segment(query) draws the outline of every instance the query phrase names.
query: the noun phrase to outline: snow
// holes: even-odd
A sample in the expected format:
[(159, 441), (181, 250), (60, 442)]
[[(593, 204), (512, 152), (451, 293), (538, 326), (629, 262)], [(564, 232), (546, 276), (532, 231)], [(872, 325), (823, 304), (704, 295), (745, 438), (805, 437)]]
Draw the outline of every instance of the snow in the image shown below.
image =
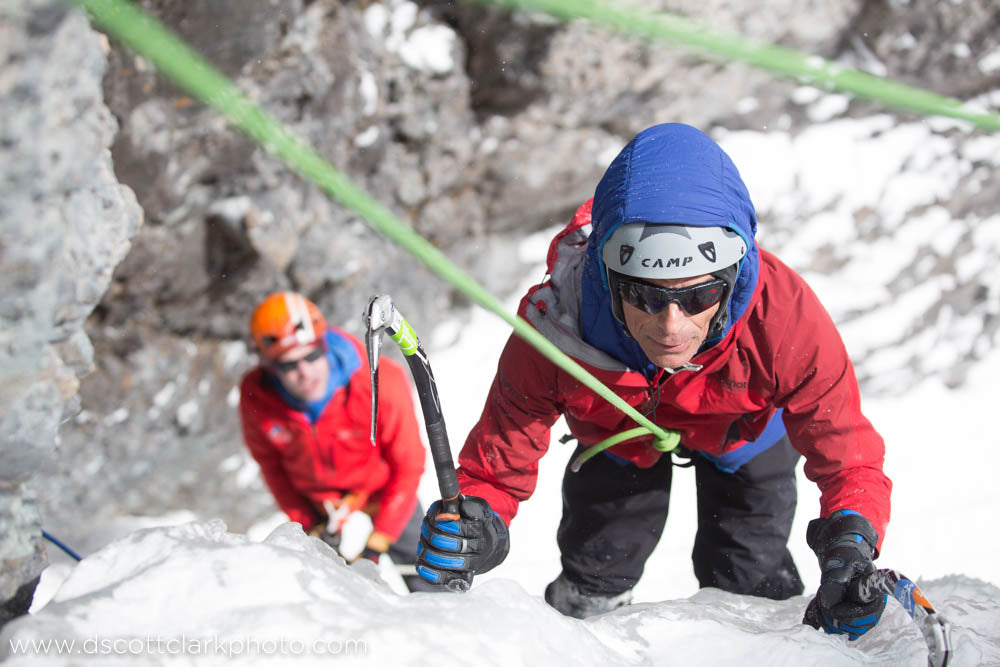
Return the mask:
[(370, 147), (378, 140), (380, 133), (378, 126), (373, 125), (356, 136), (354, 140), (355, 147), (363, 148)]
[[(805, 524), (818, 513), (818, 489), (800, 476), (800, 501), (789, 545), (806, 584), (807, 595), (780, 602), (729, 594), (715, 589), (698, 590), (689, 560), (695, 525), (693, 476), (677, 470), (667, 529), (628, 608), (583, 621), (562, 617), (542, 601), (543, 588), (560, 570), (554, 536), (560, 510), (559, 482), (571, 448), (554, 442), (566, 429), (556, 424), (551, 452), (542, 460), (538, 488), (512, 524), (512, 553), (498, 569), (479, 577), (469, 594), (397, 594), (366, 561), (351, 565), (278, 514), (241, 535), (227, 531), (221, 521), (192, 521), (191, 513), (133, 520), (108, 530), (125, 534), (75, 565), (54, 554), (31, 615), (6, 626), (0, 636), (0, 653), (12, 665), (70, 665), (84, 657), (116, 658), (126, 665), (215, 665), (237, 657), (247, 664), (316, 664), (336, 658), (337, 664), (438, 665), (608, 665), (672, 664), (727, 665), (766, 661), (773, 665), (925, 665), (925, 640), (900, 605), (891, 600), (879, 628), (852, 644), (801, 625), (801, 614), (819, 579), (814, 557), (805, 544)], [(878, 563), (914, 578), (937, 609), (952, 623), (953, 666), (1000, 664), (1000, 575), (995, 567), (997, 539), (990, 529), (997, 495), (994, 477), (1000, 461), (994, 430), (989, 423), (1000, 353), (997, 349), (971, 371), (962, 390), (951, 390), (935, 379), (899, 389), (898, 395), (865, 400), (865, 412), (887, 440), (886, 472), (894, 480), (893, 519)], [(463, 327), (449, 322), (426, 338), (454, 451), (478, 417), (509, 327), (494, 315), (478, 309)], [(519, 258), (540, 266), (520, 287), (539, 281), (550, 231), (528, 236), (518, 249)], [(428, 473), (418, 491), (425, 506), (437, 496), (434, 477)], [(246, 459), (235, 458), (225, 466), (253, 471)], [(59, 639), (74, 643), (50, 646), (43, 656), (42, 642)]]
[(822, 122), (827, 121), (840, 115), (848, 108), (850, 101), (850, 96), (843, 94), (829, 94), (823, 96), (820, 100), (810, 106), (808, 110), (809, 119), (815, 122)]
[(127, 420), (129, 416), (129, 412), (127, 408), (122, 407), (105, 416), (105, 423), (112, 425), (116, 425), (122, 423)]
[(416, 28), (409, 34), (408, 38), (399, 45), (399, 55), (407, 65), (414, 69), (427, 71), (441, 75), (446, 74), (452, 70), (455, 66), (453, 54), (456, 35), (452, 29), (441, 25), (433, 25)]
[(362, 113), (367, 116), (373, 115), (377, 111), (378, 97), (378, 89), (377, 82), (373, 73), (365, 69), (360, 75), (359, 80), (359, 93), (363, 101), (362, 108)]
[(373, 4), (366, 8), (363, 18), (367, 32), (374, 37), (384, 39), (384, 46), (388, 51), (398, 54), (405, 64), (415, 70), (426, 71), (436, 74), (446, 74), (455, 68), (454, 53), (457, 37), (453, 30), (443, 25), (416, 26), (419, 10), (415, 3), (406, 0), (392, 2), (389, 9), (381, 3)]
[[(686, 598), (649, 602), (583, 621), (562, 617), (513, 578), (484, 578), (467, 594), (396, 594), (379, 578), (376, 566), (363, 560), (350, 565), (323, 543), (304, 535), (296, 524), (282, 523), (261, 541), (229, 532), (220, 520), (137, 530), (77, 564), (46, 609), (5, 627), (1, 652), (11, 667), (34, 664), (77, 664), (81, 658), (117, 659), (128, 665), (188, 664), (215, 665), (237, 657), (249, 664), (318, 664), (336, 657), (337, 664), (434, 665), (523, 665), (546, 664), (602, 665), (679, 664), (725, 665), (766, 660), (771, 665), (926, 664), (923, 638), (901, 607), (891, 602), (877, 631), (852, 644), (800, 625), (804, 597), (780, 602), (733, 595), (709, 588)], [(999, 589), (967, 577), (951, 576), (923, 584), (924, 592), (953, 618), (954, 665), (996, 664), (1000, 657), (995, 638), (1000, 614)]]
[(220, 350), (220, 354), (224, 368), (228, 370), (232, 368), (248, 356), (248, 348), (246, 342), (241, 340), (223, 343)]
[[(984, 319), (996, 309), (995, 280), (1000, 252), (996, 239), (1000, 218), (971, 216), (954, 220), (944, 206), (961, 179), (975, 178), (978, 163), (992, 163), (1000, 152), (1000, 139), (995, 134), (974, 136), (957, 152), (945, 137), (932, 131), (934, 122), (897, 123), (885, 114), (856, 120), (841, 119), (808, 128), (794, 137), (782, 132), (721, 131), (716, 134), (743, 174), (761, 219), (758, 238), (764, 248), (775, 251), (784, 262), (799, 269), (834, 318), (853, 358), (865, 361), (873, 390), (887, 391), (901, 383), (912, 384), (914, 373), (946, 372), (965, 363), (970, 349), (980, 354), (992, 343), (983, 334)], [(968, 299), (961, 294), (988, 288), (991, 298)], [(952, 294), (963, 302), (957, 311), (946, 303)], [(940, 273), (940, 266), (955, 266), (947, 273)], [(953, 258), (960, 248), (960, 262)]]
[(978, 64), (979, 69), (984, 73), (988, 74), (1000, 69), (1000, 48), (996, 48), (979, 59)]
[(747, 96), (737, 101), (735, 108), (737, 113), (742, 114), (747, 114), (752, 112), (759, 108), (759, 102), (755, 97)]
[(161, 409), (167, 405), (173, 397), (176, 390), (176, 386), (174, 382), (167, 382), (153, 397), (153, 406), (149, 408), (148, 413), (149, 417), (155, 419), (161, 413)]
[(198, 402), (194, 400), (188, 400), (181, 404), (176, 411), (176, 419), (178, 423), (183, 426), (190, 426), (193, 422), (200, 409)]
[[(696, 522), (693, 474), (677, 470), (665, 536), (649, 561), (631, 607), (583, 621), (562, 617), (542, 602), (542, 591), (560, 570), (555, 534), (561, 508), (560, 479), (573, 447), (556, 442), (566, 429), (560, 422), (553, 430), (553, 445), (541, 463), (537, 490), (511, 525), (511, 554), (499, 568), (478, 578), (469, 594), (398, 594), (368, 561), (350, 564), (279, 514), (238, 535), (218, 520), (198, 520), (189, 512), (160, 517), (135, 517), (109, 528), (78, 565), (50, 549), (53, 564), (45, 573), (30, 615), (6, 625), (0, 633), (0, 655), (10, 666), (79, 664), (86, 658), (104, 658), (131, 665), (215, 665), (238, 656), (246, 664), (306, 664), (465, 665), (730, 665), (740, 663), (782, 665), (924, 665), (927, 646), (904, 610), (891, 600), (879, 627), (853, 644), (801, 625), (802, 612), (818, 582), (818, 568), (805, 543), (805, 525), (818, 514), (818, 490), (800, 474), (798, 509), (789, 545), (807, 587), (807, 595), (779, 602), (699, 589), (689, 563)], [(852, 356), (886, 343), (925, 312), (923, 307), (956, 280), (948, 274), (927, 280), (890, 304), (888, 284), (921, 248), (950, 253), (968, 227), (933, 205), (976, 160), (996, 162), (997, 137), (982, 137), (955, 158), (922, 123), (895, 124), (887, 115), (852, 121), (832, 121), (793, 138), (781, 132), (720, 132), (718, 136), (741, 170), (759, 210), (778, 219), (791, 210), (815, 211), (789, 238), (762, 227), (785, 262), (801, 268), (838, 323)], [(864, 400), (864, 411), (887, 441), (886, 472), (894, 482), (892, 519), (878, 563), (914, 578), (938, 610), (953, 623), (954, 666), (1000, 664), (1000, 573), (997, 568), (996, 471), (1000, 466), (997, 430), (991, 419), (1000, 369), (1000, 346), (995, 339), (957, 390), (934, 376)], [(425, 337), (455, 452), (480, 414), (509, 326), (494, 315), (477, 309), (468, 322), (449, 322)], [(965, 342), (977, 333), (974, 322), (945, 309), (936, 323), (899, 346), (884, 348), (866, 363), (891, 370), (916, 354), (938, 369), (953, 363)], [(974, 225), (975, 248), (963, 256), (961, 271), (998, 272), (1000, 218)], [(416, 4), (399, 3), (391, 17), (379, 3), (367, 8), (366, 23), (372, 34), (387, 32), (401, 54), (416, 17)], [(867, 206), (898, 231), (883, 243), (870, 243), (843, 221)], [(528, 237), (518, 250), (519, 259), (537, 264), (516, 293), (541, 279), (550, 231)], [(807, 270), (813, 253), (830, 246), (844, 265), (827, 274)], [(248, 456), (228, 458), (222, 466), (248, 483), (259, 472)], [(435, 477), (427, 472), (418, 491), (425, 507), (437, 497)], [(801, 103), (837, 105), (802, 88)], [(196, 402), (177, 408), (181, 423), (196, 417)], [(161, 408), (174, 396), (169, 384), (153, 401)], [(847, 318), (859, 306), (886, 305), (860, 317)], [(930, 205), (919, 217), (903, 216), (916, 202)], [(104, 418), (119, 423), (129, 416), (122, 408)], [(227, 364), (246, 350), (233, 348), (226, 354)], [(987, 309), (998, 310), (995, 287)]]

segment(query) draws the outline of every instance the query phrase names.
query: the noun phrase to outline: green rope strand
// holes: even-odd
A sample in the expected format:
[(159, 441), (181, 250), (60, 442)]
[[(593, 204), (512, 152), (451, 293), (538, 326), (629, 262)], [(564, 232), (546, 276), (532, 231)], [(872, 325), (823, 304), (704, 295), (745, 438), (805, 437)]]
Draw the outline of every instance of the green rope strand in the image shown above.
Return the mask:
[[(638, 427), (616, 434), (588, 448), (574, 459), (570, 466), (572, 472), (577, 472), (583, 464), (597, 454), (619, 443), (649, 434), (646, 428)], [(667, 437), (655, 439), (652, 445), (656, 450), (664, 453), (672, 451), (680, 444), (680, 434), (675, 431), (666, 431)]]
[(750, 39), (739, 35), (714, 31), (680, 15), (615, 6), (611, 3), (594, 0), (474, 0), (480, 4), (495, 5), (522, 11), (540, 11), (562, 20), (587, 19), (594, 23), (626, 34), (662, 42), (669, 42), (689, 47), (702, 55), (726, 61), (740, 61), (795, 80), (825, 89), (845, 92), (890, 106), (923, 114), (945, 116), (967, 121), (982, 129), (993, 132), (1000, 130), (1000, 115), (972, 108), (961, 101), (889, 79), (846, 67), (819, 57), (777, 45)]
[(464, 293), (472, 300), (511, 324), (515, 333), (526, 340), (550, 360), (638, 423), (660, 440), (668, 439), (668, 433), (637, 411), (538, 332), (525, 320), (506, 311), (502, 303), (422, 237), (399, 220), (387, 209), (359, 188), (284, 125), (253, 103), (229, 80), (154, 18), (126, 0), (71, 0), (86, 10), (94, 22), (155, 65), (157, 69), (194, 96), (209, 105), (297, 172), (314, 183), (338, 202), (357, 213), (376, 230), (415, 256), (432, 271)]
[[(675, 448), (680, 438), (676, 432), (662, 429), (633, 408), (519, 317), (506, 312), (502, 304), (477, 282), (365, 192), (360, 189), (285, 126), (250, 101), (230, 80), (224, 76), (157, 21), (126, 0), (71, 0), (88, 12), (94, 22), (152, 63), (182, 88), (212, 107), (265, 148), (350, 210), (355, 211), (376, 230), (403, 248), (474, 301), (510, 324), (513, 330), (547, 358), (641, 425), (587, 449), (578, 459), (580, 464), (606, 448), (649, 432), (655, 437), (654, 446), (662, 452)], [(585, 18), (629, 34), (688, 45), (708, 55), (744, 62), (829, 89), (840, 90), (905, 109), (963, 119), (985, 130), (1000, 131), (1000, 116), (968, 110), (960, 101), (851, 69), (775, 45), (754, 42), (743, 37), (712, 32), (680, 16), (621, 9), (589, 0), (476, 0), (517, 9), (541, 10), (563, 19)]]

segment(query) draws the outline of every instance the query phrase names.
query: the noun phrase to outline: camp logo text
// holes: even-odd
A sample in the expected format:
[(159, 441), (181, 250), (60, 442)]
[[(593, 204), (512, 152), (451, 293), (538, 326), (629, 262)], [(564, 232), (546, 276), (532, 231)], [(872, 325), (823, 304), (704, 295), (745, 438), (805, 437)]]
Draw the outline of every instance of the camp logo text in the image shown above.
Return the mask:
[(658, 268), (683, 267), (693, 261), (693, 257), (689, 256), (684, 257), (664, 258), (643, 258), (640, 263), (645, 268)]

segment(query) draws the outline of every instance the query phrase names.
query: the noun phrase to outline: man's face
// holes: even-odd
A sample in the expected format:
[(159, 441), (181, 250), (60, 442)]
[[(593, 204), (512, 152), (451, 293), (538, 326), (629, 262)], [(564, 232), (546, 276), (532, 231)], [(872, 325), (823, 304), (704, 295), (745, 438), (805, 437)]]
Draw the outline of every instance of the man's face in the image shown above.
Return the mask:
[[(720, 306), (719, 302), (697, 314), (689, 315), (675, 302), (670, 302), (668, 306), (656, 314), (649, 314), (623, 299), (624, 318), (629, 332), (653, 364), (661, 368), (675, 368), (689, 362), (695, 355), (707, 336), (710, 323)], [(689, 287), (714, 280), (713, 276), (708, 274), (682, 279), (644, 280), (640, 282), (670, 289)]]
[(319, 400), (325, 395), (330, 371), (329, 363), (322, 345), (309, 345), (292, 348), (280, 356), (269, 366), (286, 390), (297, 399), (308, 402)]

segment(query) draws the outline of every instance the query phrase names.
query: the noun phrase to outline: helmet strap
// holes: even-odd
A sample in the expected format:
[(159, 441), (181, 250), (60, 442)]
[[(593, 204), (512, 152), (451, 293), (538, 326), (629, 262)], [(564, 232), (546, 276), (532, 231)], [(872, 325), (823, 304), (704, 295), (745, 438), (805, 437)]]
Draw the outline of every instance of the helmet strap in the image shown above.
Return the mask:
[(729, 317), (729, 304), (730, 300), (738, 273), (739, 266), (738, 262), (712, 274), (716, 278), (724, 281), (726, 285), (726, 290), (722, 299), (718, 310), (710, 323), (706, 340), (710, 340), (721, 334), (725, 329), (728, 323)]

